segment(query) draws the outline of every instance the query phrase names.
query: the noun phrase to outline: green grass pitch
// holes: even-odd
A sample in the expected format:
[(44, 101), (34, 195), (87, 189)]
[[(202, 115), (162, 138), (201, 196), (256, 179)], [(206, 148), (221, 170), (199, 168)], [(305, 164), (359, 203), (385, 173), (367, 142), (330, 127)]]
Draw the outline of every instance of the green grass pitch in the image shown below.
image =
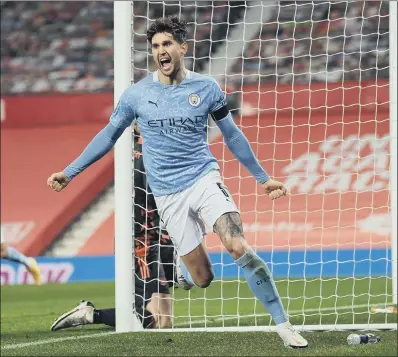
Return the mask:
[[(276, 333), (252, 332), (173, 332), (162, 333), (150, 332), (115, 334), (111, 328), (98, 325), (92, 325), (53, 332), (49, 331), (50, 325), (59, 314), (74, 307), (80, 299), (89, 299), (99, 308), (113, 307), (114, 301), (114, 283), (76, 283), (63, 285), (25, 286), (1, 286), (1, 356), (275, 356), (350, 356), (354, 355), (369, 356), (397, 356), (397, 331), (380, 331), (376, 333), (383, 339), (380, 343), (372, 345), (348, 346), (345, 339), (350, 332), (302, 332), (311, 345), (307, 350), (291, 350), (284, 348)], [(350, 279), (298, 280), (281, 280), (276, 283), (281, 294), (284, 304), (288, 310), (293, 324), (336, 324), (397, 322), (397, 315), (387, 314), (370, 314), (368, 306), (386, 303), (391, 295), (391, 279), (381, 278)], [(222, 285), (216, 281), (207, 290), (194, 289), (190, 292), (175, 289), (174, 322), (176, 327), (235, 326), (271, 325), (270, 318), (261, 305), (254, 301), (244, 281), (224, 281)]]

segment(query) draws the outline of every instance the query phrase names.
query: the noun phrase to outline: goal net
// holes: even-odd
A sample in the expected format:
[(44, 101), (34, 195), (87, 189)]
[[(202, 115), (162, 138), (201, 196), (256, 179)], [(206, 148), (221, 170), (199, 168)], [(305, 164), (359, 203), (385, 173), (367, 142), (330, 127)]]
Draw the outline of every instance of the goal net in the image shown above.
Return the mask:
[[(292, 324), (309, 329), (396, 328), (396, 315), (384, 309), (396, 305), (396, 238), (396, 200), (396, 151), (390, 143), (396, 143), (396, 100), (389, 96), (396, 91), (396, 30), (389, 26), (390, 7), (396, 12), (396, 7), (387, 1), (319, 1), (315, 2), (273, 1), (138, 1), (130, 4), (131, 24), (131, 57), (132, 83), (137, 82), (155, 69), (146, 38), (146, 31), (157, 17), (175, 14), (183, 17), (188, 23), (188, 51), (185, 64), (188, 69), (213, 76), (227, 95), (229, 106), (236, 123), (248, 138), (257, 157), (270, 176), (285, 183), (289, 192), (288, 196), (275, 202), (269, 201), (247, 171), (239, 164), (226, 147), (214, 123), (209, 120), (208, 133), (209, 144), (220, 165), (223, 178), (241, 212), (246, 239), (269, 266)], [(250, 292), (243, 276), (214, 233), (210, 232), (205, 239), (216, 278), (208, 289), (194, 288), (190, 291), (171, 288), (173, 328), (184, 330), (272, 330), (273, 323), (268, 313)], [(116, 285), (127, 283), (131, 277), (128, 273), (116, 271)], [(132, 156), (131, 146), (123, 155), (125, 164)], [(115, 32), (115, 49), (126, 44), (117, 41)], [(123, 229), (131, 232), (131, 219)], [(160, 239), (147, 244), (162, 244)]]

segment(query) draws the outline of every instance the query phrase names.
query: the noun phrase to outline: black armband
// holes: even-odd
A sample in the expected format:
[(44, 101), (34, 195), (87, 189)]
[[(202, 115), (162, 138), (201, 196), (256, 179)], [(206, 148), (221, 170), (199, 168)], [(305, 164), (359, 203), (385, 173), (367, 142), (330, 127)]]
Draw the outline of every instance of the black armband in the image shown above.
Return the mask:
[(213, 120), (217, 121), (222, 119), (226, 117), (229, 113), (229, 111), (227, 105), (224, 106), (212, 113), (211, 114)]

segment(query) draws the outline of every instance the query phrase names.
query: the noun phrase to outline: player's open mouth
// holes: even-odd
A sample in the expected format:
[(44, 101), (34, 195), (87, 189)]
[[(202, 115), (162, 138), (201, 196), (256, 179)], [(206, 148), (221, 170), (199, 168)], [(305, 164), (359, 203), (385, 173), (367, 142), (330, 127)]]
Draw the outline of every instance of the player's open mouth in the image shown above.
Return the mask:
[(164, 58), (160, 59), (160, 64), (162, 68), (167, 70), (171, 68), (171, 60), (168, 58)]

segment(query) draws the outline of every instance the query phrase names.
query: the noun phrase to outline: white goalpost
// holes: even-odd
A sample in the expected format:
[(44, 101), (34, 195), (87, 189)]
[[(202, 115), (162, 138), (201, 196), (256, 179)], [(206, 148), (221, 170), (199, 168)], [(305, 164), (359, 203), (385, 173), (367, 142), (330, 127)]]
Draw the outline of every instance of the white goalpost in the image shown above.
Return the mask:
[(390, 66), (390, 84), (389, 88), (390, 100), (390, 121), (391, 153), (391, 167), (390, 171), (391, 197), (392, 237), (392, 263), (393, 267), (392, 271), (393, 293), (393, 300), (394, 304), (397, 304), (398, 293), (397, 284), (398, 286), (397, 259), (397, 239), (398, 231), (396, 218), (398, 214), (397, 205), (397, 194), (398, 196), (397, 185), (398, 176), (397, 163), (398, 158), (397, 151), (397, 128), (398, 124), (397, 111), (397, 47), (397, 2), (391, 1), (389, 5), (390, 14), (389, 19), (389, 32), (390, 56), (389, 60)]
[[(114, 95), (115, 107), (124, 90), (155, 70), (146, 39), (146, 31), (157, 17), (175, 14), (184, 17), (188, 24), (186, 67), (190, 70), (213, 76), (227, 94), (228, 103), (236, 124), (242, 129), (262, 165), (271, 176), (284, 182), (289, 191), (289, 196), (272, 203), (262, 195), (254, 180), (229, 152), (213, 123), (209, 121), (208, 139), (211, 150), (219, 162), (224, 181), (240, 210), (247, 240), (269, 266), (292, 324), (302, 331), (396, 329), (397, 314), (388, 312), (397, 302), (397, 30), (397, 3), (393, 1), (367, 2), (345, 1), (283, 1), (158, 1), (114, 1)], [(206, 243), (216, 275), (210, 288), (186, 290), (171, 288), (173, 319), (173, 328), (159, 331), (274, 331), (274, 324), (262, 305), (251, 294), (243, 277), (213, 232), (209, 232)], [(142, 331), (142, 326), (135, 317), (133, 176), (134, 168), (132, 130), (126, 130), (115, 146), (115, 291), (117, 332)]]
[[(122, 332), (135, 331), (140, 328), (134, 323), (133, 314), (133, 299), (135, 291), (133, 280), (134, 273), (132, 237), (133, 233), (133, 215), (132, 192), (133, 183), (132, 146), (132, 133), (126, 130), (115, 144), (115, 179), (114, 183), (115, 187), (115, 293), (116, 319), (116, 332)], [(132, 82), (131, 72), (132, 58), (131, 54), (132, 24), (131, 2), (126, 1), (115, 1), (114, 6), (114, 104), (116, 106), (123, 92)]]

